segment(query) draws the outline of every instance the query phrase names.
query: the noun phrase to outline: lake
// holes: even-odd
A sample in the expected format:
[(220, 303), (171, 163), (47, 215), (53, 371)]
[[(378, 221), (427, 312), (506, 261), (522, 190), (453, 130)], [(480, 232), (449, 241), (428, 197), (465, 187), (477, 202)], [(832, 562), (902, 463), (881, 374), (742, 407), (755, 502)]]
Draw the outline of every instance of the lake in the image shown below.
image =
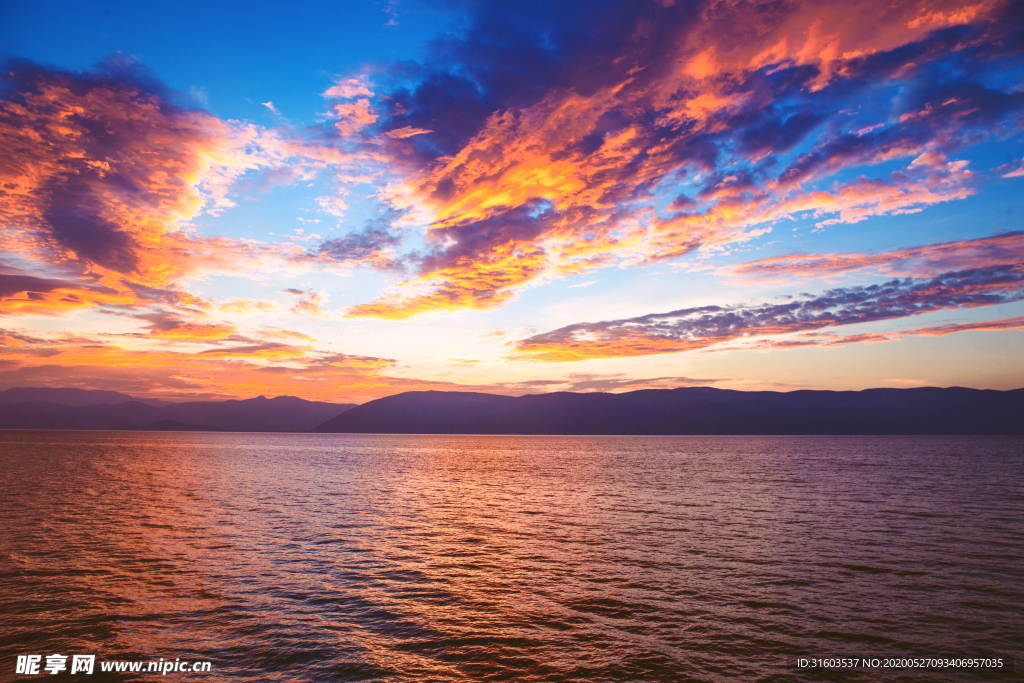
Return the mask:
[[(797, 666), (797, 658), (1019, 656), (1024, 638), (1024, 438), (928, 437), (555, 437), (0, 431), (0, 680), (32, 680), (15, 672), (17, 655), (94, 654), (98, 675), (101, 660), (210, 662), (209, 673), (170, 673), (160, 678), (220, 681), (599, 681), (981, 680), (1006, 673), (862, 669), (830, 674)], [(155, 680), (125, 671), (106, 680)]]

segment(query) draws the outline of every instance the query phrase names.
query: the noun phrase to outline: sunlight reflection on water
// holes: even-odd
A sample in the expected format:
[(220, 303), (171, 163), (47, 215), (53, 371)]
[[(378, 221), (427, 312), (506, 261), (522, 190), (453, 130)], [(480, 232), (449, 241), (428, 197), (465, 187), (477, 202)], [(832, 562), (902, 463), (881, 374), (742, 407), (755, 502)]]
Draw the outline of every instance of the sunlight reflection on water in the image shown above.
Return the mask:
[[(208, 681), (437, 680), (507, 680), (540, 681), (813, 680), (792, 667), (796, 655), (1012, 654), (1021, 650), (1024, 440), (1008, 438), (407, 436), (88, 432), (0, 432), (0, 577), (0, 680), (14, 680), (14, 654), (95, 653), (99, 659), (179, 658), (214, 662)], [(883, 673), (848, 672), (842, 680), (886, 680)], [(967, 674), (930, 672), (927, 678), (955, 680)]]

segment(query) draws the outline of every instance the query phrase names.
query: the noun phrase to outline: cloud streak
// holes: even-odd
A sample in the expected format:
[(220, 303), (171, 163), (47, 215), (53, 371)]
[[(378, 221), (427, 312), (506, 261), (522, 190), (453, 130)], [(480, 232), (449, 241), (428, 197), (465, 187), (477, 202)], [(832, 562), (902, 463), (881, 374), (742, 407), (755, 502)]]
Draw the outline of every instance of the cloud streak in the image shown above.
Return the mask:
[(759, 339), (738, 348), (758, 348), (762, 349), (804, 347), (835, 347), (863, 343), (889, 342), (917, 336), (934, 337), (963, 332), (1024, 330), (1024, 316), (1004, 319), (976, 322), (954, 323), (883, 333), (863, 333), (843, 336), (825, 333), (811, 333), (783, 340)]
[[(900, 319), (933, 312), (960, 310), (1024, 300), (1024, 264), (1019, 263), (948, 272), (932, 278), (904, 278), (870, 286), (835, 288), (816, 296), (796, 299), (779, 304), (698, 307), (604, 322), (575, 324), (516, 342), (515, 352), (518, 357), (555, 362), (603, 358), (626, 357), (699, 350), (726, 343), (758, 337), (799, 333), (855, 324)], [(804, 345), (820, 342), (816, 340), (768, 342), (773, 345)]]
[(732, 274), (754, 278), (776, 278), (781, 276), (804, 277), (819, 277), (861, 271), (891, 276), (928, 277), (951, 269), (980, 268), (1015, 262), (1024, 254), (1024, 232), (1012, 232), (991, 237), (943, 243), (883, 253), (815, 254), (801, 254), (763, 259), (732, 266), (726, 270)]

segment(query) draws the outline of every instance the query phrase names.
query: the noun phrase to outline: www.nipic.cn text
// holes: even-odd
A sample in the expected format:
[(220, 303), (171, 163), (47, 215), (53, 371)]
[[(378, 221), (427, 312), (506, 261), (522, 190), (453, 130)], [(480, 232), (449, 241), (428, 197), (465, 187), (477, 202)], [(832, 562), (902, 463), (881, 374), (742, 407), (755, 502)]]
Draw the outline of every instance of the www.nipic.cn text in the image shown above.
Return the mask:
[(211, 671), (211, 661), (188, 661), (164, 659), (144, 661), (111, 661), (103, 660), (97, 663), (95, 655), (71, 655), (53, 654), (49, 655), (17, 655), (15, 674), (28, 676), (44, 674), (55, 675), (63, 673), (92, 675), (96, 670), (105, 673), (152, 673), (164, 675), (171, 673), (205, 673)]

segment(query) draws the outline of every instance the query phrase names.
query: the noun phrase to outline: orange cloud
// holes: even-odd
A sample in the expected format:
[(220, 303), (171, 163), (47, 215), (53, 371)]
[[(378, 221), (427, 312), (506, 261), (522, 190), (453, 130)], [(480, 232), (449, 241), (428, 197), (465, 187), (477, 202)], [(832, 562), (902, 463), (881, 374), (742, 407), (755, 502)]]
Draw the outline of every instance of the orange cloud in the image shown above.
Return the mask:
[(924, 4), (917, 2), (862, 2), (842, 6), (825, 0), (806, 0), (786, 6), (754, 7), (739, 1), (727, 0), (707, 4), (698, 21), (699, 28), (689, 35), (677, 59), (683, 74), (708, 81), (779, 64), (814, 67), (818, 74), (812, 85), (820, 89), (836, 78), (840, 78), (849, 62), (892, 50), (920, 40), (932, 30), (986, 21), (1006, 3), (990, 0), (966, 5), (960, 0), (937, 0)]
[(172, 340), (200, 341), (219, 340), (237, 333), (237, 326), (213, 323), (209, 324), (182, 323), (170, 329), (155, 331), (153, 335), (159, 337)]
[(526, 242), (512, 242), (489, 254), (487, 259), (465, 259), (451, 266), (437, 269), (431, 275), (398, 286), (392, 295), (372, 302), (355, 306), (346, 311), (346, 317), (376, 317), (388, 319), (404, 319), (420, 313), (436, 310), (465, 308), (478, 309), (490, 309), (512, 297), (511, 288), (533, 279), (546, 267), (543, 254), (534, 248), (530, 254), (522, 250), (532, 248)]
[(219, 260), (224, 241), (213, 243), (189, 238), (177, 228), (202, 210), (228, 206), (227, 187), (239, 175), (267, 164), (245, 148), (258, 142), (254, 128), (233, 127), (205, 113), (176, 108), (129, 78), (112, 75), (80, 75), (47, 71), (26, 65), (7, 75), (8, 86), (20, 92), (20, 98), (0, 101), (0, 136), (5, 142), (0, 154), (0, 224), (4, 250), (31, 261), (74, 266), (107, 286), (124, 290), (124, 279), (151, 287), (165, 287), (193, 268), (190, 259)]
[(100, 285), (82, 286), (75, 283), (20, 274), (0, 273), (0, 315), (19, 315), (23, 314), (46, 315), (58, 315), (71, 310), (86, 308), (102, 304), (111, 305), (124, 305), (133, 303), (137, 298), (132, 294), (118, 291)]
[(264, 327), (257, 331), (262, 338), (295, 340), (315, 343), (317, 340), (307, 334), (291, 330), (278, 328)]
[(232, 299), (219, 305), (218, 310), (229, 313), (248, 313), (256, 311), (263, 312), (270, 312), (277, 309), (278, 305), (272, 302), (236, 299)]
[(352, 136), (364, 128), (377, 121), (377, 116), (372, 112), (369, 98), (359, 98), (352, 102), (335, 104), (332, 108), (336, 119), (335, 126), (339, 133), (344, 136)]
[[(857, 179), (827, 190), (805, 191), (796, 186), (776, 193), (722, 180), (705, 194), (714, 202), (707, 210), (647, 218), (618, 216), (613, 202), (603, 212), (594, 196), (576, 200), (566, 194), (550, 204), (529, 203), (514, 210), (505, 205), (496, 217), (475, 203), (471, 209), (482, 214), (474, 220), (457, 213), (435, 224), (433, 229), (454, 240), (436, 267), (428, 261), (424, 274), (399, 286), (380, 299), (351, 308), (346, 315), (400, 319), (432, 310), (465, 308), (490, 309), (510, 299), (515, 289), (543, 278), (563, 277), (618, 263), (644, 263), (676, 257), (698, 249), (747, 240), (766, 231), (775, 222), (800, 216), (820, 218), (819, 227), (842, 223), (857, 223), (871, 216), (911, 213), (930, 205), (967, 197), (974, 192), (971, 173), (963, 162), (943, 162), (918, 170), (894, 173), (888, 180)], [(504, 234), (480, 248), (481, 232), (484, 238)], [(497, 201), (484, 191), (479, 203)]]
[(287, 171), (288, 177), (309, 177), (313, 169), (350, 162), (349, 156), (323, 145), (294, 141), (247, 124), (223, 121), (205, 112), (173, 105), (173, 96), (137, 75), (132, 65), (110, 64), (91, 72), (77, 73), (50, 70), (27, 63), (12, 63), (0, 79), (4, 94), (0, 103), (0, 248), (35, 276), (77, 280), (71, 289), (6, 293), (1, 305), (5, 313), (59, 313), (89, 306), (158, 303), (203, 309), (210, 306), (185, 290), (185, 280), (199, 273), (237, 273), (260, 264), (295, 267), (294, 256), (303, 250), (297, 246), (272, 248), (254, 241), (199, 236), (189, 231), (189, 222), (203, 212), (215, 213), (233, 205), (228, 191), (242, 176), (257, 171)]
[[(632, 18), (632, 39), (615, 44), (619, 51), (588, 55), (593, 59), (608, 59), (605, 71), (574, 63), (567, 51), (566, 73), (588, 73), (587, 81), (550, 87), (525, 104), (497, 108), (455, 130), (450, 122), (472, 119), (467, 109), (429, 99), (431, 82), (424, 82), (424, 100), (404, 93), (377, 94), (378, 149), (386, 151), (401, 180), (387, 189), (386, 196), (394, 206), (425, 218), (430, 251), (417, 263), (420, 272), (374, 301), (353, 307), (347, 315), (401, 318), (432, 310), (494, 308), (529, 284), (607, 266), (643, 264), (756, 237), (781, 220), (812, 216), (819, 228), (859, 222), (873, 216), (911, 213), (974, 194), (976, 180), (965, 161), (950, 158), (969, 128), (987, 132), (1021, 108), (1020, 98), (1005, 92), (985, 92), (966, 82), (940, 88), (917, 75), (921, 64), (975, 48), (997, 29), (993, 19), (1007, 9), (1004, 2), (959, 3), (951, 0), (930, 4), (926, 12), (918, 2), (862, 3), (853, 8), (809, 1), (766, 7), (728, 1), (709, 4), (696, 19), (673, 6), (653, 7)], [(859, 104), (852, 93), (866, 93), (880, 81), (894, 88), (904, 82), (918, 93), (898, 122), (851, 119)], [(487, 82), (503, 63), (477, 66), (466, 61), (458, 66), (475, 74), (474, 85), (496, 100), (525, 98), (504, 81)], [(910, 164), (884, 178), (865, 178), (824, 186), (823, 181), (842, 170), (906, 158)], [(947, 41), (934, 31), (953, 26), (971, 26), (973, 37)], [(688, 186), (694, 195), (667, 202), (669, 192)], [(793, 158), (784, 157), (796, 144), (810, 142), (809, 150)], [(446, 77), (457, 80), (457, 70), (438, 58)], [(511, 48), (503, 49), (495, 59), (510, 59)]]

